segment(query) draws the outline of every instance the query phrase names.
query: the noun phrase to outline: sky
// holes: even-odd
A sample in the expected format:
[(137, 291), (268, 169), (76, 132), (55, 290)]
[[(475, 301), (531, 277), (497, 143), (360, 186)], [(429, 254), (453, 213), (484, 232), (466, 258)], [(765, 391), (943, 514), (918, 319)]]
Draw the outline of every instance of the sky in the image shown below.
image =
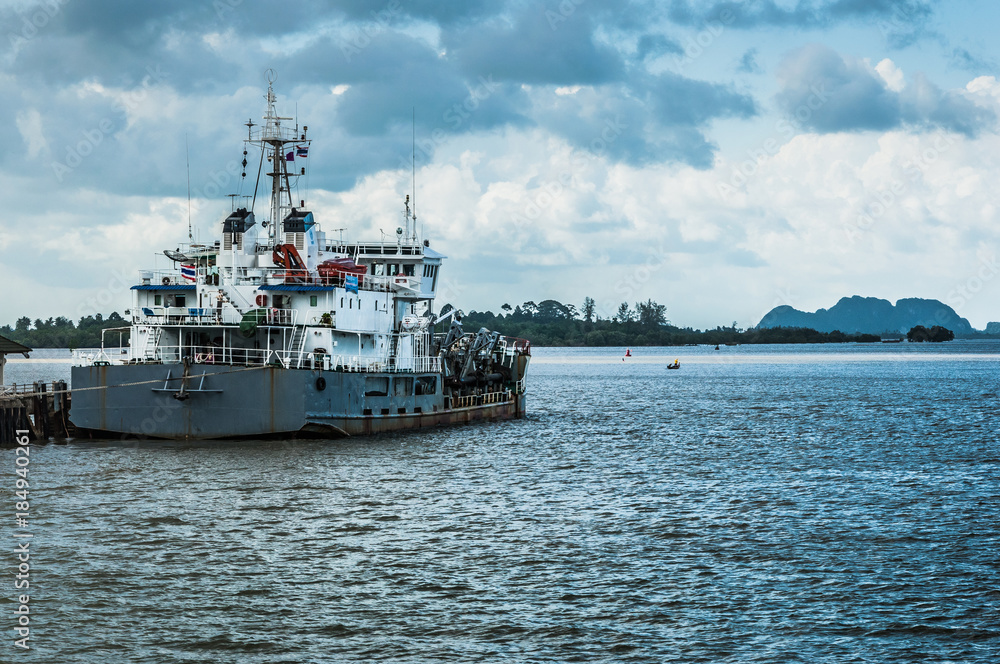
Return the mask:
[(274, 69), (279, 112), (308, 126), (312, 143), (298, 191), (328, 233), (350, 240), (377, 239), (400, 225), (404, 196), (414, 190), (419, 230), (444, 255), (440, 302), (479, 312), (546, 298), (577, 305), (592, 296), (600, 315), (611, 318), (621, 302), (658, 301), (673, 324), (696, 327), (751, 326), (778, 304), (814, 312), (846, 296), (939, 298), (980, 329), (1000, 318), (998, 187), (1000, 167), (997, 4), (978, 0), (634, 0), (306, 0), (280, 5), (267, 0), (0, 0), (0, 281), (0, 322), (124, 311), (138, 269), (168, 266), (161, 252), (187, 240), (189, 177), (192, 225), (199, 240), (215, 240), (235, 195), (253, 193), (255, 164), (240, 178), (245, 123), (264, 114), (265, 70)]

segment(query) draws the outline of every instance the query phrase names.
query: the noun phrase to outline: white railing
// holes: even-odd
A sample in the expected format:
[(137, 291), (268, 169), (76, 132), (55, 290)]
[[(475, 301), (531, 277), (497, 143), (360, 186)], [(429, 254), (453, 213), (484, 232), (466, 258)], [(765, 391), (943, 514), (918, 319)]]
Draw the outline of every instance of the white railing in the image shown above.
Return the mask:
[[(140, 270), (139, 274), (141, 285), (172, 286), (182, 285), (185, 286), (194, 286), (195, 282), (182, 277), (179, 267), (175, 269), (165, 270)], [(199, 282), (201, 282), (200, 276), (203, 269), (199, 271)]]
[[(235, 268), (236, 274), (229, 272), (232, 268), (220, 268), (230, 274), (221, 276), (217, 273), (213, 274), (206, 267), (197, 267), (197, 282), (184, 279), (181, 275), (179, 269), (172, 270), (140, 271), (140, 280), (143, 285), (174, 286), (215, 285), (250, 285), (254, 286), (279, 285), (306, 285), (346, 287), (346, 277), (343, 273), (330, 277), (322, 277), (314, 272), (281, 268)], [(379, 275), (366, 274), (358, 275), (359, 289), (380, 292), (403, 290), (420, 291), (422, 278), (414, 275)], [(237, 296), (244, 299), (244, 304), (249, 307), (254, 306), (237, 291)]]
[(115, 359), (101, 351), (74, 351), (73, 362), (78, 366), (89, 366), (105, 364), (126, 364), (135, 363), (170, 364), (179, 363), (187, 356), (195, 364), (237, 366), (280, 366), (286, 368), (319, 369), (336, 371), (409, 373), (430, 372), (440, 372), (440, 357), (409, 357), (397, 365), (396, 358), (356, 355), (317, 353), (310, 351), (291, 351), (276, 349), (269, 350), (211, 346), (158, 346), (150, 357), (134, 358), (130, 355)]
[[(240, 325), (243, 316), (233, 307), (223, 308), (221, 318), (217, 308), (155, 307), (142, 307), (139, 312), (133, 312), (133, 322), (138, 324), (155, 325)], [(293, 326), (297, 323), (298, 312), (292, 309), (268, 309), (267, 317), (257, 325), (265, 325)]]

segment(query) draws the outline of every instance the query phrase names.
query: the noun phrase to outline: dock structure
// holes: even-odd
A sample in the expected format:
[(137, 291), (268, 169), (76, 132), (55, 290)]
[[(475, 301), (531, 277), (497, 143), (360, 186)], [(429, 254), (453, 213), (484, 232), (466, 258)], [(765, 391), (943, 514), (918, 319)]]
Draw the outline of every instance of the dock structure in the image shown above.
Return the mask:
[(70, 436), (74, 428), (69, 421), (70, 392), (65, 381), (46, 382), (18, 385), (5, 385), (3, 371), (7, 355), (17, 353), (27, 357), (32, 349), (0, 335), (0, 444), (14, 444), (19, 431), (27, 431), (29, 438), (36, 440), (58, 439)]
[(27, 431), (29, 439), (44, 441), (51, 439), (62, 439), (72, 436), (75, 429), (69, 420), (71, 394), (65, 381), (56, 381), (51, 383), (39, 382), (23, 385), (0, 386), (0, 444), (10, 445), (17, 439), (17, 431)]
[(0, 386), (4, 385), (4, 367), (6, 363), (6, 355), (11, 354), (21, 354), (27, 359), (32, 349), (19, 343), (0, 335)]

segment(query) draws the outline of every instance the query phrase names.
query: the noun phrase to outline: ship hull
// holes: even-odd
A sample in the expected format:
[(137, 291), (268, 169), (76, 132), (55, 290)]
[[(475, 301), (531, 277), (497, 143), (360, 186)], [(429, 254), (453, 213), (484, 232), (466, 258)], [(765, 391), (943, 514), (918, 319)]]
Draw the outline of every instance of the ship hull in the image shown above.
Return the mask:
[(372, 373), (297, 369), (287, 369), (278, 366), (250, 367), (195, 364), (185, 378), (182, 364), (87, 365), (72, 368), (73, 400), (69, 418), (78, 429), (126, 438), (195, 439), (237, 438), (305, 434), (335, 438), (488, 420), (523, 418), (526, 397), (509, 391), (454, 398), (445, 394), (439, 373)]

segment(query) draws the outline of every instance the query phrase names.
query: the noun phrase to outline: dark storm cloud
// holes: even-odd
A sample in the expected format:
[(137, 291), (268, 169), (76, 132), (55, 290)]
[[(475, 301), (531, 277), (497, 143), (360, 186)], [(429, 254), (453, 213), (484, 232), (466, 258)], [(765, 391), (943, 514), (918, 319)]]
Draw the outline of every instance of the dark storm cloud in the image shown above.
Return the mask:
[(881, 77), (862, 61), (843, 57), (825, 46), (811, 44), (788, 55), (779, 68), (778, 75), (781, 87), (777, 100), (787, 114), (794, 116), (808, 128), (821, 132), (868, 130), (887, 130), (907, 126), (914, 128), (939, 128), (972, 136), (995, 122), (995, 115), (989, 110), (979, 107), (959, 94), (942, 90), (931, 83), (922, 75), (918, 75), (900, 92), (889, 89)]
[(493, 0), (463, 0), (452, 2), (441, 2), (441, 0), (340, 0), (333, 5), (352, 20), (370, 20), (377, 21), (388, 14), (400, 13), (418, 19), (431, 21), (443, 25), (447, 25), (494, 16), (504, 10), (504, 3)]
[(733, 18), (733, 27), (750, 28), (765, 26), (812, 28), (826, 27), (837, 22), (855, 20), (874, 20), (884, 22), (887, 28), (892, 27), (903, 30), (921, 25), (932, 15), (932, 3), (925, 0), (800, 0), (790, 3), (780, 3), (773, 0), (729, 0), (711, 3), (692, 2), (688, 0), (674, 0), (669, 4), (668, 15), (673, 22), (684, 25), (699, 25), (711, 20), (718, 20), (725, 12)]
[(450, 56), (467, 75), (477, 76), (489, 72), (497, 79), (539, 84), (598, 84), (621, 79), (624, 74), (624, 65), (620, 54), (608, 46), (596, 42), (591, 18), (582, 10), (564, 15), (532, 3), (514, 18), (513, 22), (497, 20), (481, 25), (453, 31), (442, 36)]
[(639, 39), (637, 45), (636, 59), (641, 61), (651, 57), (656, 57), (667, 54), (683, 54), (683, 48), (679, 42), (662, 34), (643, 34)]
[(641, 75), (629, 85), (611, 85), (579, 91), (575, 94), (557, 95), (548, 103), (538, 102), (534, 116), (545, 129), (564, 137), (577, 148), (638, 166), (658, 162), (679, 162), (702, 168), (710, 168), (716, 147), (704, 135), (704, 128), (711, 120), (724, 117), (749, 117), (757, 113), (753, 100), (724, 86), (697, 81), (667, 73), (656, 76)]
[[(250, 113), (257, 119), (264, 107), (252, 105), (263, 92), (263, 70), (274, 67), (282, 111), (291, 111), (289, 99), (299, 99), (303, 120), (328, 142), (337, 159), (322, 165), (313, 159), (313, 185), (342, 190), (377, 170), (399, 168), (410, 156), (411, 120), (415, 115), (420, 161), (430, 161), (439, 145), (458, 134), (538, 125), (603, 158), (635, 164), (676, 161), (702, 167), (710, 165), (716, 149), (703, 132), (714, 117), (748, 117), (756, 112), (752, 99), (723, 86), (671, 75), (651, 76), (644, 67), (646, 59), (681, 50), (674, 40), (650, 27), (661, 17), (662, 5), (650, 1), (554, 0), (442, 2), (391, 0), (301, 1), (277, 10), (270, 0), (187, 0), (136, 2), (93, 0), (61, 2), (40, 28), (5, 46), (16, 84), (2, 115), (14, 143), (23, 138), (13, 130), (19, 114), (31, 112), (47, 146), (39, 155), (36, 136), (32, 168), (45, 177), (54, 177), (53, 165), (66, 164), (81, 145), (89, 152), (80, 166), (59, 174), (67, 185), (97, 187), (114, 180), (119, 193), (180, 193), (178, 136), (191, 136), (194, 181), (212, 181), (212, 171), (202, 167), (198, 153), (241, 156), (239, 123)], [(113, 96), (123, 90), (144, 92), (150, 87), (184, 112), (131, 114), (114, 107)], [(15, 27), (32, 18), (31, 9), (0, 9), (4, 25)], [(440, 44), (416, 37), (427, 24), (439, 28)], [(578, 95), (555, 96), (556, 86), (584, 86)], [(87, 136), (103, 125), (101, 144), (87, 147)], [(15, 150), (2, 161), (10, 168), (18, 162)]]

